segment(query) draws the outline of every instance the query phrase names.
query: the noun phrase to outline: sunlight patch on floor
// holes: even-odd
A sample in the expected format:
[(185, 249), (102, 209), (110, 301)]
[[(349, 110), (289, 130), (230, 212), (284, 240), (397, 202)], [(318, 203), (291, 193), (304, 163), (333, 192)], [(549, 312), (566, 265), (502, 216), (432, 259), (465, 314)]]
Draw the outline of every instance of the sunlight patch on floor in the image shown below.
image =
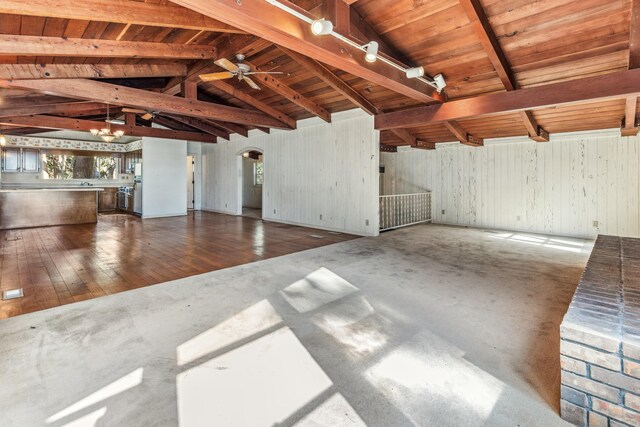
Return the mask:
[(553, 249), (576, 253), (589, 253), (591, 249), (591, 245), (589, 243), (577, 240), (561, 239), (538, 235), (532, 235), (520, 233), (512, 233), (507, 232), (489, 235), (489, 237), (494, 239), (505, 240)]
[(73, 404), (46, 419), (46, 423), (53, 423), (91, 406), (110, 398), (139, 385), (142, 383), (144, 368), (139, 368), (113, 382)]
[(451, 414), (450, 425), (483, 425), (491, 413), (503, 390), (504, 384), (486, 372), (465, 360), (461, 351), (430, 332), (425, 331), (386, 355), (376, 364), (367, 370), (366, 376), (370, 382), (413, 422), (417, 425), (437, 425), (443, 420), (436, 418), (444, 412)]
[(81, 417), (64, 425), (63, 427), (94, 427), (102, 417), (106, 414), (107, 410), (106, 406), (99, 409)]
[(315, 427), (338, 426), (361, 427), (367, 427), (364, 422), (344, 397), (341, 393), (336, 393), (321, 404), (295, 424), (295, 427)]
[(332, 382), (289, 328), (284, 327), (280, 329), (181, 373), (177, 376), (178, 414), (181, 427), (204, 426), (270, 426), (284, 421), (332, 386)]
[(335, 301), (358, 291), (358, 288), (326, 268), (321, 267), (300, 280), (283, 289), (280, 293), (286, 301), (300, 313), (312, 311), (328, 303)]
[(230, 318), (189, 340), (177, 347), (177, 362), (180, 367), (206, 355), (222, 349), (237, 342), (255, 335), (281, 323), (282, 319), (267, 300), (263, 300)]

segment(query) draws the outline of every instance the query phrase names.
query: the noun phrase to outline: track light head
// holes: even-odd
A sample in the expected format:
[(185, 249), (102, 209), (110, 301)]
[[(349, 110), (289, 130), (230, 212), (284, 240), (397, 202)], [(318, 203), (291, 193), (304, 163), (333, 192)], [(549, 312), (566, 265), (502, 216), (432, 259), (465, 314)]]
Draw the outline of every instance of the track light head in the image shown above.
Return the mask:
[(0, 146), (5, 146), (7, 142), (7, 139), (5, 135), (1, 134), (0, 135)]
[(313, 21), (311, 24), (311, 30), (314, 35), (326, 35), (330, 34), (333, 30), (333, 25), (331, 21), (326, 20), (324, 18)]
[(416, 78), (424, 76), (424, 68), (421, 66), (418, 67), (410, 68), (406, 70), (406, 77), (409, 78)]
[(433, 77), (433, 78), (435, 85), (436, 83), (438, 93), (439, 93), (445, 88), (447, 84), (442, 74), (438, 74)]
[(373, 41), (371, 41), (367, 46), (365, 57), (366, 61), (371, 62), (375, 62), (377, 58), (378, 52), (378, 48), (379, 46), (377, 42)]

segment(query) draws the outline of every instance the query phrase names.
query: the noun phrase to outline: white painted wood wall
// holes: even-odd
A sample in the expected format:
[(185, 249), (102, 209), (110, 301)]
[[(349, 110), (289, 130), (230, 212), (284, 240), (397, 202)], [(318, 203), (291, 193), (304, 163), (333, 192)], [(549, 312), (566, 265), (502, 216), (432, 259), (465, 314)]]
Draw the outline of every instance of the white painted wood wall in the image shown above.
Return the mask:
[(253, 148), (264, 153), (263, 218), (267, 220), (302, 225), (363, 235), (378, 235), (378, 198), (379, 132), (374, 130), (372, 117), (358, 109), (334, 114), (331, 123), (326, 123), (317, 118), (299, 121), (297, 129), (292, 131), (272, 131), (270, 135), (257, 131), (251, 131), (248, 138), (233, 134), (230, 141), (221, 140), (216, 144), (202, 144), (203, 180), (202, 209), (234, 214), (238, 214), (241, 203), (239, 187), (242, 170), (240, 152)]
[(524, 138), (509, 138), (484, 142), (486, 147), (474, 148), (456, 144), (445, 144), (434, 150), (410, 150), (397, 153), (382, 153), (381, 162), (385, 167), (384, 190), (388, 195), (433, 190), (433, 222), (571, 236), (592, 237), (601, 234), (640, 237), (640, 137), (620, 137), (618, 129), (597, 132), (554, 135), (549, 143), (536, 143)]

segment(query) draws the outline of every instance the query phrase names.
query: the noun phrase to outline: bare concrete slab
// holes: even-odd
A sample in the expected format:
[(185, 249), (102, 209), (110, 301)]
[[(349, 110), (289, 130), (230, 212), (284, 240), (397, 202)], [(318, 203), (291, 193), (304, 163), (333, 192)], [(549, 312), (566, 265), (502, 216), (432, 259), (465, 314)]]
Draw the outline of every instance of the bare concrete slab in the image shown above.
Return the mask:
[(336, 426), (567, 426), (559, 417), (559, 327), (591, 249), (591, 242), (518, 233), (423, 225), (290, 255), (0, 321), (0, 424), (4, 426), (49, 426), (78, 425), (121, 426), (269, 426), (273, 425)]

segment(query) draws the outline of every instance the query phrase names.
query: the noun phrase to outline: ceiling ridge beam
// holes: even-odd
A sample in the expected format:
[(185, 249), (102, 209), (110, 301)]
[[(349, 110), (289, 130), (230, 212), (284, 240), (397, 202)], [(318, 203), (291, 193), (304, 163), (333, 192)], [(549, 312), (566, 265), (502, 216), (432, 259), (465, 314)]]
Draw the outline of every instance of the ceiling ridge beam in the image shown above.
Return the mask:
[(95, 21), (146, 26), (176, 28), (217, 32), (240, 33), (245, 32), (219, 21), (185, 8), (171, 4), (166, 5), (126, 0), (91, 0), (89, 5), (86, 0), (2, 0), (0, 4), (0, 13), (8, 14), (91, 21)]
[[(330, 36), (324, 37), (320, 40), (312, 34), (309, 24), (272, 5), (265, 1), (246, 2), (238, 3), (225, 0), (173, 0), (178, 4), (220, 20), (256, 35), (266, 40), (306, 55), (393, 91), (422, 102), (432, 102), (443, 98), (429, 85), (416, 79), (407, 79), (403, 72), (378, 61), (374, 63), (366, 62), (362, 51)], [(285, 0), (279, 1), (311, 19), (316, 19), (308, 12)]]
[(210, 46), (188, 45), (173, 43), (122, 41), (94, 39), (16, 35), (0, 35), (0, 55), (62, 57), (96, 57), (119, 58), (158, 58), (181, 59), (204, 59), (216, 57), (215, 48)]
[(0, 64), (0, 79), (43, 79), (88, 78), (142, 78), (183, 76), (187, 74), (187, 66), (182, 64), (168, 64), (164, 65), (146, 64)]
[[(16, 125), (28, 127), (47, 129), (62, 129), (84, 131), (89, 131), (92, 129), (99, 129), (105, 125), (105, 122), (101, 121), (82, 120), (73, 118), (60, 117), (43, 115), (34, 115), (30, 116), (6, 117), (0, 117), (0, 124), (9, 125)], [(147, 127), (116, 124), (111, 124), (111, 130), (123, 130), (127, 136), (145, 136), (172, 139), (197, 141), (204, 142), (216, 142), (216, 137), (205, 133), (178, 131)]]
[(622, 71), (528, 88), (524, 88), (509, 92), (497, 93), (450, 101), (442, 104), (416, 107), (379, 115), (375, 118), (377, 129), (388, 129), (421, 126), (427, 123), (448, 121), (499, 113), (516, 112), (530, 109), (534, 110), (553, 106), (601, 100), (618, 99), (629, 96), (640, 96), (640, 69)]
[(177, 97), (160, 93), (110, 84), (96, 81), (81, 79), (69, 79), (65, 80), (0, 80), (0, 87), (16, 89), (24, 89), (63, 96), (73, 97), (124, 106), (145, 109), (167, 113), (216, 120), (220, 120), (240, 124), (280, 128), (288, 128), (283, 122), (261, 112)]

